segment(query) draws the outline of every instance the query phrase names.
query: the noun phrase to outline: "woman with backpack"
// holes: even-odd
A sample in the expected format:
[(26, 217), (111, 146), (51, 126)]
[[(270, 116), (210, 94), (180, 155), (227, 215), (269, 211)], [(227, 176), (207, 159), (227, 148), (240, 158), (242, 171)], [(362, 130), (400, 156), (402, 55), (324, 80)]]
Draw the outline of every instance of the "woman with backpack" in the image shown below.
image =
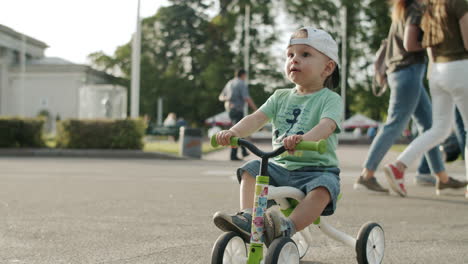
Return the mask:
[[(427, 8), (421, 25), (424, 33), (422, 46), (427, 47), (430, 59), (429, 84), (433, 105), (433, 124), (431, 128), (413, 141), (397, 159), (394, 163), (386, 165), (386, 175), (393, 181), (392, 188), (399, 192), (404, 188), (404, 172), (407, 167), (424, 152), (440, 143), (449, 136), (453, 123), (455, 106), (458, 108), (466, 128), (468, 119), (468, 0), (427, 0)], [(465, 188), (467, 181), (460, 181), (446, 176), (438, 178), (436, 186), (436, 194), (464, 190), (467, 199), (468, 193)]]
[[(411, 119), (416, 123), (420, 133), (430, 128), (432, 124), (431, 109), (431, 103), (423, 83), (423, 79), (426, 68), (426, 52), (421, 46), (422, 33), (420, 24), (423, 13), (422, 0), (394, 0), (392, 4), (392, 23), (389, 31), (385, 56), (387, 80), (390, 91), (390, 98), (386, 123), (379, 131), (372, 143), (361, 174), (354, 185), (354, 189), (386, 194), (390, 192), (378, 183), (375, 177), (375, 173), (379, 164), (395, 141), (399, 138)], [(435, 147), (426, 153), (418, 169), (417, 180), (430, 184), (434, 181), (430, 171), (442, 177), (447, 176), (439, 149)], [(430, 170), (424, 158), (430, 163)], [(406, 190), (398, 193), (406, 195)]]

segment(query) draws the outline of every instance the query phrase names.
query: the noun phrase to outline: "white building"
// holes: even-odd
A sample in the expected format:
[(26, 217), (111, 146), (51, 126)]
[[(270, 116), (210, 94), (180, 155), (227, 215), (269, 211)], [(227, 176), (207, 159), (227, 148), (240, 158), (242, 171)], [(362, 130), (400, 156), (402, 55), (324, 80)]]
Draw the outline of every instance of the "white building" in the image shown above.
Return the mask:
[[(101, 71), (97, 71), (86, 65), (75, 64), (60, 58), (44, 57), (44, 51), (48, 46), (43, 42), (17, 32), (0, 24), (0, 116), (16, 116), (35, 117), (41, 112), (47, 111), (54, 120), (58, 115), (61, 119), (85, 117), (79, 113), (86, 113), (87, 118), (103, 117), (114, 118), (125, 118), (127, 114), (127, 88), (110, 84), (114, 77)], [(92, 101), (99, 105), (93, 105), (89, 102), (91, 94), (103, 97)], [(82, 90), (88, 90), (88, 97), (80, 96)], [(110, 102), (105, 100), (113, 100), (115, 97), (118, 102)], [(113, 106), (112, 111), (109, 111), (109, 105)], [(94, 93), (91, 89), (97, 89)]]

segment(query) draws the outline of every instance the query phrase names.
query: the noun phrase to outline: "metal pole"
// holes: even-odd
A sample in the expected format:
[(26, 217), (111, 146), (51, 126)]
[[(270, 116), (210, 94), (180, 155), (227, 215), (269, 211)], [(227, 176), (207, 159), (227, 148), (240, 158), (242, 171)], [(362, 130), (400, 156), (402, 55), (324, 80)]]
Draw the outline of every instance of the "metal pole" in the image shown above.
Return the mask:
[(162, 118), (163, 101), (161, 97), (158, 97), (157, 104), (157, 126), (162, 126), (163, 123)]
[[(246, 82), (248, 86), (249, 78), (249, 56), (250, 40), (250, 36), (249, 32), (250, 28), (250, 6), (248, 3), (245, 7), (244, 28), (244, 68), (247, 72), (246, 77)], [(246, 103), (244, 106), (244, 116), (248, 114), (248, 107)]]
[(24, 105), (25, 87), (25, 83), (26, 63), (26, 36), (23, 34), (21, 34), (21, 41), (20, 62), (20, 77), (19, 98), (19, 115), (21, 116), (25, 116)]
[(140, 9), (140, 0), (138, 0), (137, 18), (136, 31), (133, 37), (132, 50), (132, 55), (131, 78), (131, 117), (136, 119), (139, 115), (139, 107), (140, 85), (140, 61), (141, 39), (141, 32)]
[(347, 7), (343, 5), (342, 28), (342, 43), (341, 49), (342, 47), (341, 62), (341, 95), (343, 102), (343, 117), (342, 115), (343, 120), (346, 120), (346, 99), (347, 77)]

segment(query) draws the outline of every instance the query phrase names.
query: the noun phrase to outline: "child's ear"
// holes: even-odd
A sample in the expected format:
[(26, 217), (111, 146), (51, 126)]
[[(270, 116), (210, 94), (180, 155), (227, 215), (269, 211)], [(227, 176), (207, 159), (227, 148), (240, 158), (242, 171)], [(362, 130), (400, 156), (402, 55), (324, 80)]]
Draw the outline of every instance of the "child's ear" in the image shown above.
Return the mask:
[(327, 77), (331, 75), (334, 71), (336, 66), (336, 63), (332, 60), (328, 60), (328, 61), (324, 70), (325, 77)]

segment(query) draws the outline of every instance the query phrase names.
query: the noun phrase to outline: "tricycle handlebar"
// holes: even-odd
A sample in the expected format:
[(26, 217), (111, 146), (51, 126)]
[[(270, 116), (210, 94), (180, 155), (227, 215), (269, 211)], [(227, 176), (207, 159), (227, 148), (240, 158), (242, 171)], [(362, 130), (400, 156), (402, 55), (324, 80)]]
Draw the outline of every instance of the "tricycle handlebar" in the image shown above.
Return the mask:
[[(237, 137), (230, 137), (230, 144), (232, 147), (243, 146), (247, 148), (251, 151), (256, 155), (260, 157), (273, 157), (281, 154), (287, 150), (283, 146), (277, 149), (272, 152), (266, 153), (258, 149), (254, 144), (247, 140)], [(297, 150), (316, 151), (322, 154), (326, 151), (327, 146), (326, 141), (322, 139), (318, 141), (303, 141), (297, 144), (295, 149)], [(216, 139), (216, 134), (211, 137), (211, 144), (214, 148), (219, 146)]]

